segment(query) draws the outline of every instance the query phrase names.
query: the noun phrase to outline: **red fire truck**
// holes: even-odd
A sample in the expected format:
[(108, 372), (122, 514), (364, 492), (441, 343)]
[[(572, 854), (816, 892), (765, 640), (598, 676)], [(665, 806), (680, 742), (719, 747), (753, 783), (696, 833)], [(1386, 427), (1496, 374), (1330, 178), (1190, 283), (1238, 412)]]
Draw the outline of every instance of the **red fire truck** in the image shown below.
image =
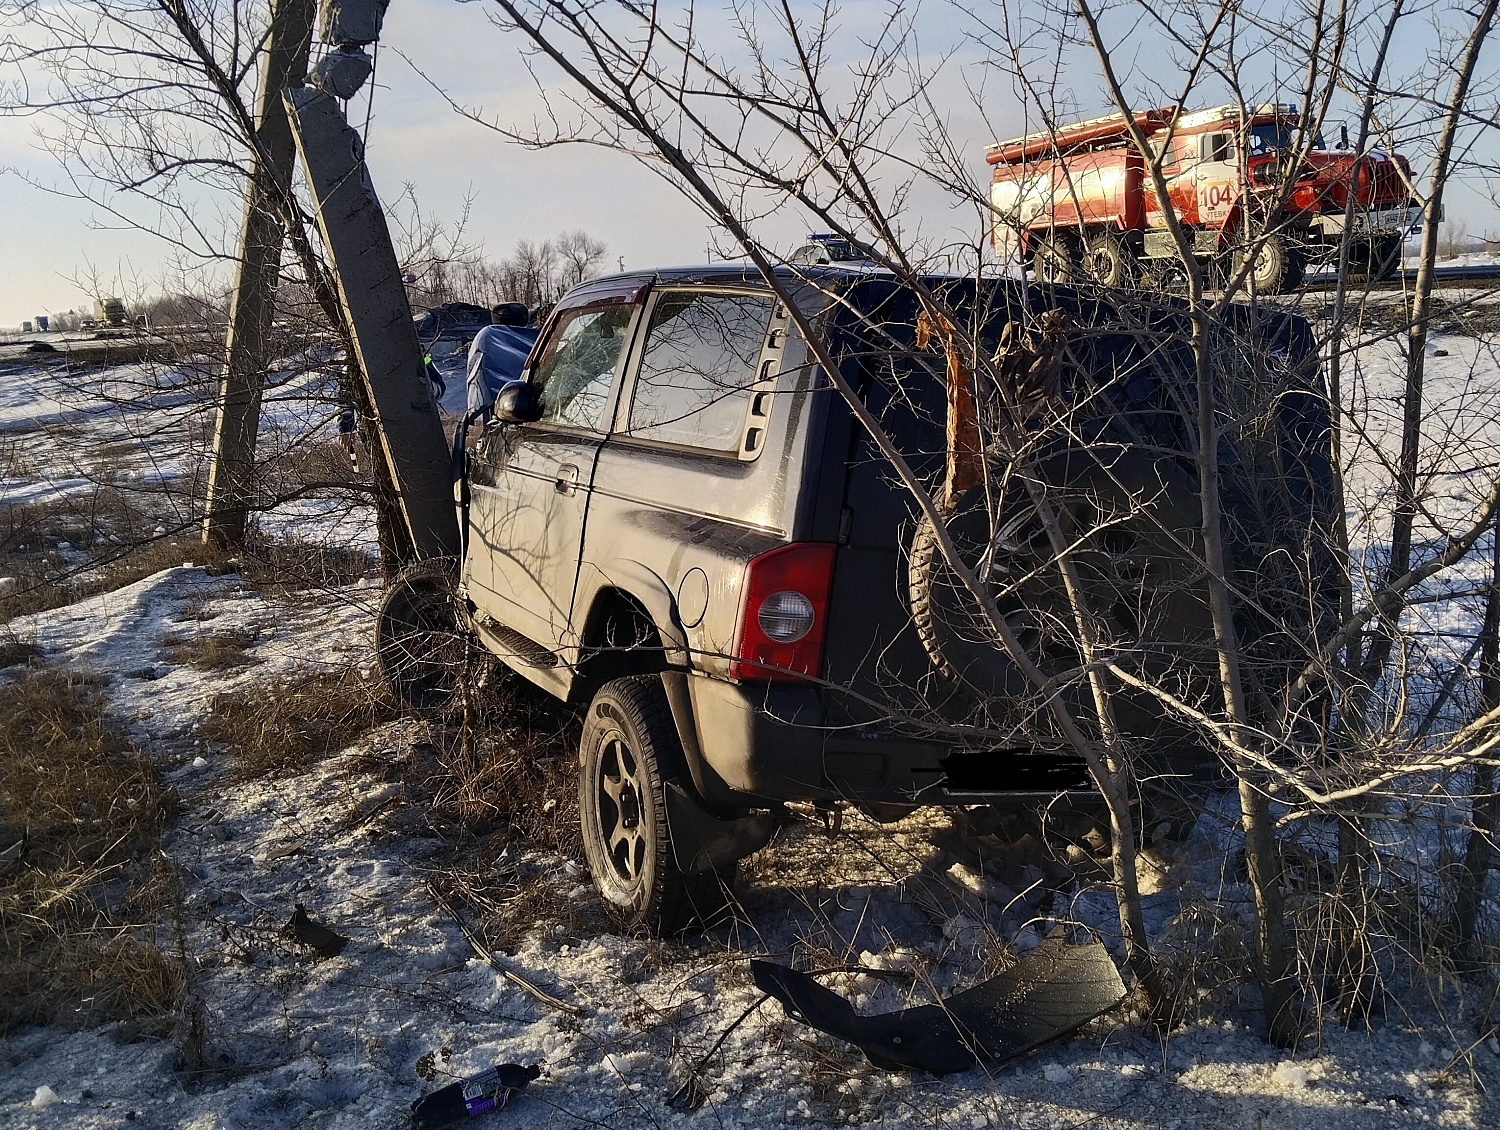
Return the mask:
[[(1345, 136), (1333, 150), (1317, 135), (1307, 147), (1295, 105), (1265, 105), (1249, 111), (1232, 105), (1185, 113), (1172, 106), (1140, 111), (1133, 115), (1161, 164), (1171, 203), (1200, 260), (1233, 267), (1254, 254), (1251, 278), (1259, 293), (1280, 293), (1300, 286), (1308, 266), (1336, 259), (1346, 220), (1346, 202), (1354, 194), (1349, 270), (1360, 278), (1388, 278), (1399, 269), (1401, 242), (1422, 223), (1406, 158), (1375, 151), (1354, 155)], [(1116, 114), (1006, 141), (990, 148), (993, 246), (1001, 258), (1021, 258), (1041, 279), (1127, 285), (1143, 272), (1166, 275), (1179, 257), (1150, 174), (1122, 115)], [(1275, 208), (1289, 177), (1294, 182), (1283, 206)]]

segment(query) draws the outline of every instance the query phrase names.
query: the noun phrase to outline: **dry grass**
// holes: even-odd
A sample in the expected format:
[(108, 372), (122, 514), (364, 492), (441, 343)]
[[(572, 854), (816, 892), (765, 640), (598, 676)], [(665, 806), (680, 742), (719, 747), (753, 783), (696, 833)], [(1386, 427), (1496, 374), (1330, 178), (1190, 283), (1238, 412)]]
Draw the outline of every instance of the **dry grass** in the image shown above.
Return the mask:
[[(46, 502), (0, 507), (0, 574), (16, 579), (0, 596), (0, 624), (9, 623), (14, 617), (42, 612), (123, 587), (159, 571), (188, 561), (223, 567), (222, 555), (205, 549), (198, 543), (196, 527), (177, 520), (160, 522), (145, 511), (137, 501), (114, 487), (102, 486), (87, 492)], [(157, 528), (166, 528), (168, 534), (156, 536)]]
[[(365, 577), (372, 564), (367, 553), (358, 546), (279, 542), (257, 537), (234, 556), (202, 545), (194, 518), (157, 514), (144, 508), (142, 498), (107, 484), (77, 494), (37, 503), (0, 506), (0, 577), (15, 578), (0, 594), (0, 626), (19, 616), (43, 612), (122, 587), (159, 571), (189, 562), (216, 570), (238, 569), (245, 581), (258, 589), (288, 591), (344, 586)], [(150, 501), (171, 504), (175, 499), (166, 493)]]
[(517, 840), (536, 848), (582, 859), (577, 827), (576, 775), (579, 722), (575, 714), (516, 677), (505, 678), (501, 690), (440, 736), (439, 757), (442, 774), (433, 807), (475, 831), (499, 831), (504, 841)]
[(16, 1024), (45, 1022), (69, 1013), (81, 1020), (167, 1018), (185, 983), (185, 963), (163, 949), (151, 925), (174, 895), (175, 885), (151, 860), (160, 834), (175, 812), (175, 797), (162, 791), (153, 765), (105, 719), (103, 697), (91, 678), (76, 672), (34, 671), (0, 688), (0, 838), (8, 846), (24, 835), (28, 843), (22, 859), (0, 870), (0, 1033)]
[(596, 931), (602, 925), (589, 916), (597, 907), (571, 900), (553, 867), (542, 870), (514, 859), (512, 845), (531, 851), (553, 852), (579, 865), (577, 881), (587, 883), (579, 829), (576, 776), (579, 723), (576, 715), (515, 677), (502, 679), (499, 690), (485, 698), (453, 727), (436, 734), (438, 770), (430, 803), (436, 815), (453, 821), (478, 838), (450, 862), (444, 884), (473, 917), (479, 931), (493, 948), (510, 951), (541, 924), (550, 924), (572, 937)]
[[(326, 484), (352, 486), (368, 481), (368, 476), (358, 473), (345, 450), (334, 440), (308, 443), (289, 448), (272, 456), (261, 471), (264, 477), (275, 486), (289, 491), (310, 486)], [(361, 451), (361, 466), (368, 468), (370, 458)]]
[(241, 573), (257, 589), (291, 591), (313, 588), (341, 587), (362, 579), (369, 571), (371, 562), (365, 550), (356, 546), (295, 542), (263, 541), (250, 544), (240, 555)]
[(232, 629), (224, 631), (172, 638), (165, 640), (168, 655), (174, 663), (186, 665), (205, 671), (226, 670), (255, 661), (246, 651), (257, 641), (258, 632), (248, 629)]
[(394, 707), (383, 687), (352, 668), (277, 681), (217, 696), (198, 733), (206, 740), (224, 746), (231, 755), (237, 777), (248, 779), (268, 774), (298, 772), (316, 760), (347, 745), (370, 728), (395, 716)]
[(31, 664), (41, 659), (43, 653), (35, 643), (18, 638), (8, 627), (0, 626), (0, 669)]

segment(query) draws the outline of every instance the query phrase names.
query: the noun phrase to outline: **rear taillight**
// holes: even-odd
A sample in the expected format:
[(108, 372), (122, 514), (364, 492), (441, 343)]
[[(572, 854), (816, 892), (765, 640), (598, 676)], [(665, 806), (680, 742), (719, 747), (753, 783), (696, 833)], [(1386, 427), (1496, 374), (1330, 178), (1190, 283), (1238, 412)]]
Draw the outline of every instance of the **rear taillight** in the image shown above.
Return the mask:
[(1368, 160), (1361, 160), (1358, 165), (1356, 174), (1357, 200), (1361, 203), (1370, 203), (1373, 196), (1372, 187), (1373, 174), (1371, 166)]
[(744, 590), (729, 672), (734, 678), (792, 680), (819, 673), (836, 546), (822, 543), (796, 543), (767, 552), (751, 560), (746, 567)]

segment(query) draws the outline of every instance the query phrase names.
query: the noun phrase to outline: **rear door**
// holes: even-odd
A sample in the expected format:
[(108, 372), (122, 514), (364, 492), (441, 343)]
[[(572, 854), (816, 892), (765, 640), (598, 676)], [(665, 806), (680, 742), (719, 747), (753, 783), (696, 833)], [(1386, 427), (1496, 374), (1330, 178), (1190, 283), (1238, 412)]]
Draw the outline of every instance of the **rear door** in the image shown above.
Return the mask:
[(637, 280), (610, 290), (595, 289), (565, 300), (553, 316), (527, 376), (543, 407), (540, 421), (523, 425), (490, 422), (481, 440), (471, 476), (470, 539), (466, 573), (471, 597), (480, 611), (552, 651), (570, 645), (569, 621), (598, 451), (612, 423), (624, 363), (647, 288)]

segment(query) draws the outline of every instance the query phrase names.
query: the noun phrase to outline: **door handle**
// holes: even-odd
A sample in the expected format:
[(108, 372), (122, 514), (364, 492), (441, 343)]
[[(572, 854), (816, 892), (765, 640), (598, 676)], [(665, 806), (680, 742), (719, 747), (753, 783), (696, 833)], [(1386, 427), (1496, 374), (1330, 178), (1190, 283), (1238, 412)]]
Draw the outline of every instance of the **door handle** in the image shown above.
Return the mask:
[(555, 482), (555, 488), (558, 493), (565, 494), (572, 494), (576, 492), (579, 474), (578, 466), (571, 464), (565, 464), (558, 467)]

